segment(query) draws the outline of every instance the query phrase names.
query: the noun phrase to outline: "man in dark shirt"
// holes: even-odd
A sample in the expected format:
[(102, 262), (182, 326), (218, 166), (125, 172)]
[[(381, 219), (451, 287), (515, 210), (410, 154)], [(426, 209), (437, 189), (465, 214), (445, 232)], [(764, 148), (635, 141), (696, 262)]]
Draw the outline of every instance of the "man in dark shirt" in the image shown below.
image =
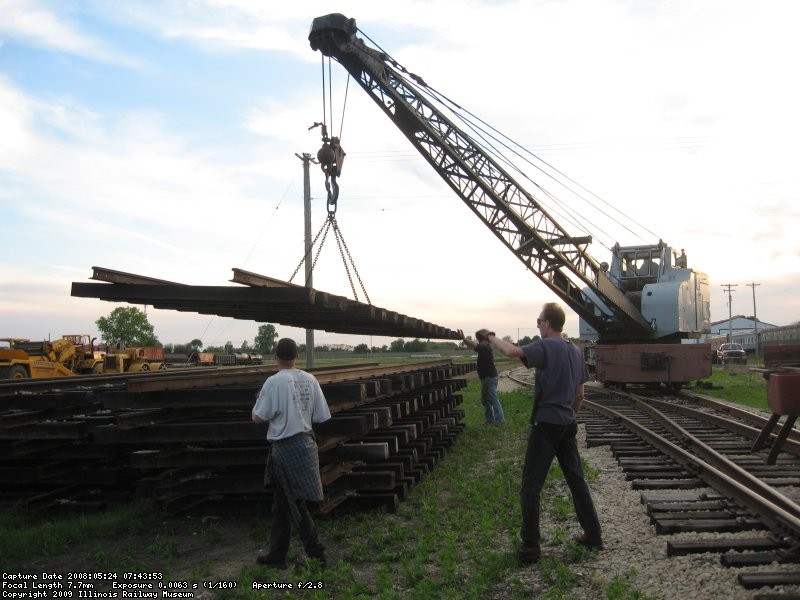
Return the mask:
[(589, 377), (581, 351), (561, 335), (566, 315), (557, 303), (546, 303), (537, 319), (541, 339), (520, 347), (498, 338), (489, 330), (478, 332), (487, 337), (491, 345), (508, 356), (519, 357), (527, 367), (536, 369), (534, 402), (522, 480), (521, 499), (522, 515), (520, 561), (524, 563), (535, 563), (541, 555), (540, 538), (540, 496), (553, 458), (557, 458), (571, 492), (575, 511), (584, 534), (574, 539), (577, 543), (592, 549), (603, 549), (601, 528), (588, 485), (585, 481), (576, 440), (577, 428), (576, 417), (584, 398), (584, 384)]
[(494, 361), (493, 350), (485, 333), (479, 330), (476, 334), (477, 342), (467, 338), (460, 331), (463, 342), (477, 352), (476, 370), (481, 384), (481, 403), (484, 408), (485, 424), (505, 424), (504, 412), (497, 393), (498, 375)]

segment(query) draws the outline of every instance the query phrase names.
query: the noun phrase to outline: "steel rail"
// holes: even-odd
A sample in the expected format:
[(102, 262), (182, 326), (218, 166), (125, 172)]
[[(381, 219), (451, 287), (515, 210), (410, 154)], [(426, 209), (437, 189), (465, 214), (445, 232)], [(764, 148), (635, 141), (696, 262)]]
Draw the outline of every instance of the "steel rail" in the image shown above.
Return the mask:
[[(685, 390), (681, 390), (680, 396), (693, 400), (707, 407), (719, 410), (725, 412), (738, 419), (746, 422), (757, 427), (761, 430), (767, 424), (768, 419), (748, 410), (735, 406), (729, 404), (708, 396)], [(792, 430), (789, 434), (787, 441), (784, 445), (784, 449), (794, 453), (800, 453), (800, 431)], [(795, 447), (798, 450), (790, 450)], [(791, 440), (797, 443), (790, 443)]]
[[(4, 381), (0, 382), (0, 397), (45, 393), (52, 391), (103, 389), (121, 388), (131, 392), (162, 391), (233, 385), (253, 385), (263, 381), (277, 370), (275, 364), (240, 367), (199, 367), (192, 369), (168, 370), (108, 375), (80, 375), (65, 377)], [(452, 359), (440, 359), (431, 361), (412, 362), (382, 367), (376, 363), (331, 366), (308, 369), (322, 384), (399, 374), (452, 365)]]
[[(674, 404), (666, 401), (654, 399), (647, 399), (648, 403), (658, 408), (675, 412), (685, 416), (702, 420), (713, 424), (749, 439), (754, 440), (760, 435), (767, 419), (741, 409), (731, 414), (737, 418), (741, 415), (749, 415), (756, 418), (751, 421), (761, 427), (757, 428), (741, 422), (683, 405)], [(800, 455), (800, 442), (787, 440), (782, 447), (783, 450)], [(711, 408), (716, 408), (712, 404)]]
[(773, 531), (800, 542), (800, 505), (788, 498), (715, 451), (647, 402), (630, 394), (613, 391), (613, 394), (629, 400), (641, 411), (647, 414), (653, 421), (662, 426), (696, 454), (675, 443), (632, 418), (592, 400), (584, 400), (584, 407), (617, 422), (665, 454), (669, 456), (690, 472), (718, 491), (732, 498), (752, 512)]

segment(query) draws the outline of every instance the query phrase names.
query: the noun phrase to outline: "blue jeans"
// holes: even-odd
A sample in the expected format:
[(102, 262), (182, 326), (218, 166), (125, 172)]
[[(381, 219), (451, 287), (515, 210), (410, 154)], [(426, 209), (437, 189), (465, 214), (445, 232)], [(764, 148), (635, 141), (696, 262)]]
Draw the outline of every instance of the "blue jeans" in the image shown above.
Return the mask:
[(480, 378), (481, 392), (481, 403), (484, 407), (485, 423), (505, 423), (504, 413), (497, 394), (498, 376)]
[(540, 496), (553, 459), (557, 458), (572, 496), (573, 503), (578, 520), (588, 540), (599, 543), (601, 539), (601, 528), (588, 485), (585, 482), (576, 440), (577, 423), (563, 426), (544, 423), (534, 423), (530, 431), (524, 464), (521, 492), (522, 525), (520, 534), (523, 546), (538, 548), (540, 543)]

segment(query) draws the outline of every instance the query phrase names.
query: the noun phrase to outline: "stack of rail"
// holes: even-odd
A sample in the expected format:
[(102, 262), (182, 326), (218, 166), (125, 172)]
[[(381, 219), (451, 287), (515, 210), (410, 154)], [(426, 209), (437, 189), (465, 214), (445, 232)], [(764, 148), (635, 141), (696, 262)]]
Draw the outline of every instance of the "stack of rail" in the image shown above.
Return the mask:
[[(3, 483), (0, 499), (4, 505), (34, 511), (83, 512), (102, 509), (116, 500), (147, 496), (170, 512), (211, 511), (221, 505), (228, 514), (239, 509), (250, 513), (269, 504), (262, 484), (266, 450), (266, 426), (252, 423), (249, 415), (259, 388), (275, 367), (266, 366), (215, 370), (212, 374), (193, 370), (117, 376), (96, 376), (0, 383), (0, 473)], [(315, 426), (326, 500), (320, 510), (383, 507), (393, 511), (407, 495), (410, 487), (435, 466), (463, 429), (460, 390), (465, 384), (464, 375), (474, 370), (474, 363), (454, 364), (449, 359), (394, 366), (369, 365), (312, 370), (320, 381), (332, 412), (332, 420)]]

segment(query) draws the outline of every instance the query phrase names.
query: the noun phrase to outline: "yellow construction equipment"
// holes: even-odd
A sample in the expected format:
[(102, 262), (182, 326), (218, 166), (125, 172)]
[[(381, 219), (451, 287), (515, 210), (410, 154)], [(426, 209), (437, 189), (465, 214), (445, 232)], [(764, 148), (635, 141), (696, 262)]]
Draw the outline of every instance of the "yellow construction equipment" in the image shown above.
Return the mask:
[(93, 374), (138, 372), (166, 369), (166, 362), (149, 358), (145, 348), (129, 348), (104, 352), (94, 350), (94, 339), (86, 334), (70, 334), (54, 341), (32, 341), (20, 338), (0, 338), (0, 379), (20, 379), (71, 376), (81, 374)]

